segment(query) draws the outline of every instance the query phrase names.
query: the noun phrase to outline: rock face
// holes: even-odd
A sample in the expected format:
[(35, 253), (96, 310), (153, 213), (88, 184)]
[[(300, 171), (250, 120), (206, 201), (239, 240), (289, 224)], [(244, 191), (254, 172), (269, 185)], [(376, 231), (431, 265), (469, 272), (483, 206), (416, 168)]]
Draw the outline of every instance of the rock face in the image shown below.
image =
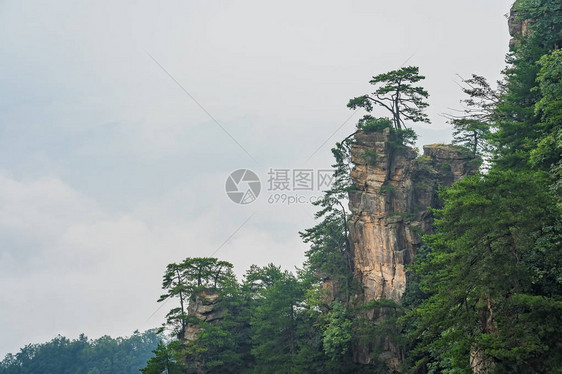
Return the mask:
[[(376, 299), (389, 299), (399, 302), (405, 292), (407, 281), (405, 266), (412, 263), (417, 250), (423, 244), (420, 236), (433, 232), (432, 216), (427, 207), (440, 207), (437, 191), (439, 186), (448, 186), (464, 177), (475, 173), (478, 167), (478, 161), (462, 152), (458, 147), (438, 144), (424, 146), (424, 156), (417, 157), (416, 151), (410, 148), (392, 146), (390, 128), (380, 132), (371, 133), (357, 132), (351, 151), (351, 158), (354, 166), (350, 175), (355, 189), (349, 192), (351, 217), (349, 224), (350, 241), (354, 257), (354, 270), (356, 279), (362, 283), (362, 293), (358, 300), (363, 303)], [(391, 369), (396, 369), (401, 360), (401, 355), (397, 348), (387, 339), (376, 343), (383, 346), (381, 357)], [(356, 361), (366, 364), (371, 361), (371, 347), (356, 347), (354, 354)], [(378, 310), (366, 315), (376, 323), (384, 319), (385, 310)]]
[[(223, 318), (224, 312), (218, 305), (219, 294), (217, 292), (206, 290), (198, 292), (194, 300), (189, 303), (187, 310), (187, 314), (196, 318), (202, 322), (208, 322), (217, 321)], [(202, 331), (200, 324), (188, 323), (183, 334), (183, 339), (187, 344), (192, 341), (196, 340), (198, 335)]]
[(513, 6), (512, 6), (508, 20), (508, 25), (509, 31), (511, 38), (509, 43), (510, 47), (515, 46), (517, 42), (517, 38), (528, 35), (529, 33), (528, 20), (517, 20), (518, 16), (517, 12)]
[[(181, 338), (186, 346), (197, 339), (202, 330), (201, 323), (204, 322), (217, 322), (223, 319), (225, 310), (219, 305), (219, 293), (213, 290), (205, 289), (196, 293), (194, 298), (189, 303), (187, 310), (188, 317), (195, 317), (194, 322), (189, 322), (183, 332), (183, 337)], [(192, 358), (195, 372), (199, 374), (203, 374), (207, 372), (203, 362), (196, 356)]]

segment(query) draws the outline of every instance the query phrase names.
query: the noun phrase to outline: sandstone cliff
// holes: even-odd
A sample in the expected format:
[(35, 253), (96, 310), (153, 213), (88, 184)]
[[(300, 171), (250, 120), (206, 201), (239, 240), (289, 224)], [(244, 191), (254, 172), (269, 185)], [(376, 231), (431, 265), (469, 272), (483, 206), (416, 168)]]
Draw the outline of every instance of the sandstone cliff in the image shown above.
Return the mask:
[[(457, 147), (437, 144), (424, 146), (424, 154), (418, 158), (415, 149), (392, 146), (390, 128), (380, 132), (369, 133), (357, 132), (351, 151), (351, 158), (354, 165), (351, 174), (354, 189), (349, 193), (351, 217), (349, 221), (349, 236), (354, 259), (355, 278), (362, 283), (362, 293), (358, 299), (361, 304), (376, 299), (389, 299), (400, 302), (407, 285), (406, 265), (411, 264), (418, 249), (422, 244), (422, 235), (431, 233), (433, 220), (428, 207), (439, 207), (438, 187), (450, 185), (467, 175), (474, 174), (478, 167), (478, 162)], [(401, 360), (401, 353), (387, 338), (377, 344), (384, 346), (381, 357), (390, 368), (395, 368)], [(354, 353), (356, 361), (367, 364), (371, 361), (371, 347), (356, 347)], [(385, 310), (371, 311), (367, 317), (377, 323), (384, 318)]]
[(198, 335), (202, 329), (200, 325), (200, 322), (210, 322), (217, 321), (223, 318), (224, 312), (218, 305), (219, 294), (216, 292), (207, 290), (203, 290), (196, 294), (195, 298), (189, 304), (187, 310), (187, 314), (192, 317), (196, 317), (199, 322), (197, 323), (188, 323), (183, 334), (183, 340), (188, 344), (192, 341), (196, 340)]

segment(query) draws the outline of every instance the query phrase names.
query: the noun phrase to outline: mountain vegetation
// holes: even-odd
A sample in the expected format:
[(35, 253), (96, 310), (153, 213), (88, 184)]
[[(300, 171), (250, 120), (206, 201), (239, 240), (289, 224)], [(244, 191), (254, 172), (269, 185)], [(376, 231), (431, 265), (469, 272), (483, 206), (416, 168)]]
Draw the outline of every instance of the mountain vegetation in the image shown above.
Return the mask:
[(93, 340), (88, 339), (84, 334), (80, 335), (77, 339), (71, 340), (63, 336), (58, 336), (48, 342), (41, 344), (28, 344), (15, 354), (8, 354), (0, 363), (0, 374), (100, 374), (104, 373), (125, 374), (138, 374), (140, 369), (144, 367), (152, 355), (152, 351), (157, 347), (161, 339), (155, 330), (149, 330), (143, 333), (136, 332), (128, 338), (113, 338), (106, 336)]

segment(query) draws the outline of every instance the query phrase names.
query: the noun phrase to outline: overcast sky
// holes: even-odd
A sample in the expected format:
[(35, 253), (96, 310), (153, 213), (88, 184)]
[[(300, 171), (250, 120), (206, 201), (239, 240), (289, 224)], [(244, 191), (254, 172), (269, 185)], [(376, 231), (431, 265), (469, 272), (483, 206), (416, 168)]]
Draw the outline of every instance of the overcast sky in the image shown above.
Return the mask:
[[(297, 232), (313, 225), (314, 207), (309, 204), (269, 204), (268, 169), (328, 169), (332, 162), (330, 147), (352, 132), (361, 112), (353, 114), (346, 106), (348, 99), (368, 92), (370, 76), (398, 68), (405, 63), (419, 66), (429, 92), (431, 125), (416, 126), (422, 144), (450, 141), (451, 130), (439, 114), (459, 106), (459, 77), (475, 73), (498, 80), (509, 40), (506, 17), (512, 0), (284, 1), (73, 1), (1, 1), (0, 5), (0, 358), (28, 343), (47, 341), (60, 333), (74, 339), (82, 332), (92, 339), (105, 334), (119, 336), (161, 325), (171, 303), (157, 311), (162, 275), (166, 264), (190, 257), (215, 255), (234, 264), (239, 275), (253, 263), (263, 265), (272, 262), (290, 270), (302, 263), (306, 249)], [(261, 194), (253, 204), (235, 205), (225, 193), (225, 181), (233, 169), (252, 168), (262, 181)]]

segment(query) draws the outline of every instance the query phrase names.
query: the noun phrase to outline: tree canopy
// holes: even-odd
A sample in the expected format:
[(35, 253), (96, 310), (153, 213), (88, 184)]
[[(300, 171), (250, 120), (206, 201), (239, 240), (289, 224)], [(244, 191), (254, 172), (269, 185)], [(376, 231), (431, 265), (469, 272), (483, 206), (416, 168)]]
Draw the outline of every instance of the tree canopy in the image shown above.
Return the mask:
[(369, 83), (376, 87), (373, 93), (354, 98), (349, 101), (348, 106), (350, 109), (363, 108), (368, 112), (372, 112), (375, 104), (385, 109), (390, 113), (394, 127), (398, 130), (406, 128), (405, 121), (430, 123), (429, 117), (423, 111), (430, 105), (425, 101), (429, 96), (428, 92), (422, 87), (414, 85), (426, 77), (419, 75), (419, 68), (414, 66), (409, 66), (374, 76)]
[(32, 374), (47, 373), (74, 374), (78, 373), (91, 374), (139, 374), (139, 369), (143, 368), (162, 338), (154, 330), (149, 330), (143, 333), (136, 332), (128, 338), (113, 338), (106, 336), (93, 340), (89, 339), (83, 334), (76, 339), (72, 340), (62, 336), (58, 336), (46, 343), (40, 344), (28, 344), (15, 354), (8, 354), (0, 363), (0, 374)]
[(186, 258), (182, 263), (171, 263), (167, 267), (163, 277), (162, 287), (166, 292), (156, 301), (160, 302), (176, 297), (179, 301), (179, 307), (172, 308), (167, 315), (167, 325), (173, 329), (177, 333), (182, 333), (185, 329), (187, 322), (187, 307), (189, 302), (194, 299), (197, 292), (210, 289), (213, 290), (221, 288), (234, 282), (234, 276), (232, 271), (233, 265), (225, 261), (220, 261), (215, 258)]

